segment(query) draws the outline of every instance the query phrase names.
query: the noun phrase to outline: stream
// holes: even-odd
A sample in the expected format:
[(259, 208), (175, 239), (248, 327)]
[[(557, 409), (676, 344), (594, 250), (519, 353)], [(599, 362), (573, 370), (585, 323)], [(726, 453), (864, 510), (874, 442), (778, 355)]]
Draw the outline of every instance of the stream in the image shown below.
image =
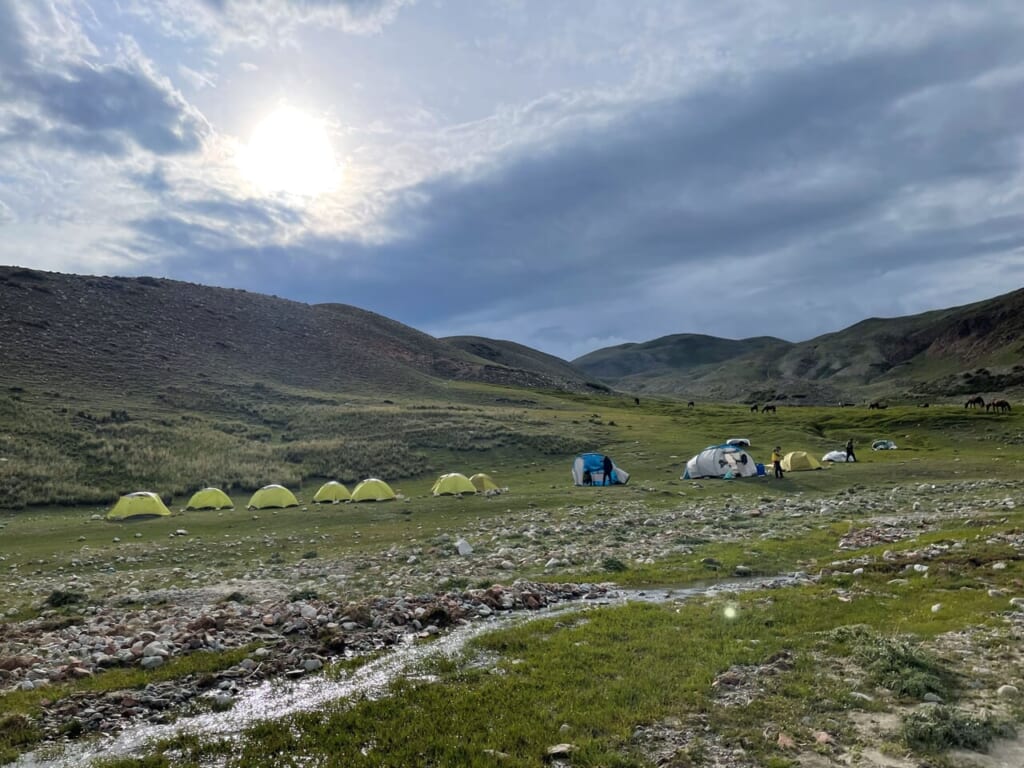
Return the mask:
[(372, 660), (337, 681), (321, 675), (312, 675), (296, 680), (278, 679), (264, 682), (237, 696), (231, 709), (180, 718), (169, 724), (142, 723), (114, 735), (83, 739), (62, 744), (49, 744), (23, 755), (13, 764), (15, 768), (80, 768), (95, 759), (141, 755), (150, 742), (191, 732), (207, 739), (235, 737), (255, 722), (278, 719), (298, 712), (314, 710), (337, 701), (385, 696), (393, 680), (417, 675), (417, 668), (427, 659), (458, 656), (470, 640), (488, 632), (563, 613), (635, 602), (680, 602), (694, 597), (791, 585), (797, 581), (797, 576), (779, 576), (769, 578), (722, 581), (682, 588), (664, 588), (641, 590), (616, 589), (599, 599), (558, 603), (536, 611), (518, 611), (498, 614), (450, 630), (431, 643), (416, 643), (412, 634), (405, 643)]

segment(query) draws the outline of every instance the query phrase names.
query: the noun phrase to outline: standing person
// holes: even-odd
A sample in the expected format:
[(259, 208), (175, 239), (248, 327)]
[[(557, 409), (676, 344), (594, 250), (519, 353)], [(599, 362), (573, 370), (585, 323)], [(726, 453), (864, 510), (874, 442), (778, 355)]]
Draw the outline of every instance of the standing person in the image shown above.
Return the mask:
[(771, 459), (774, 469), (774, 477), (781, 480), (784, 476), (781, 464), (782, 459), (781, 446), (776, 446), (772, 452)]
[(857, 460), (854, 453), (854, 443), (851, 437), (847, 442), (845, 447), (846, 453), (846, 462), (856, 462)]
[(608, 485), (612, 484), (613, 463), (609, 456), (605, 455), (603, 459), (603, 485)]

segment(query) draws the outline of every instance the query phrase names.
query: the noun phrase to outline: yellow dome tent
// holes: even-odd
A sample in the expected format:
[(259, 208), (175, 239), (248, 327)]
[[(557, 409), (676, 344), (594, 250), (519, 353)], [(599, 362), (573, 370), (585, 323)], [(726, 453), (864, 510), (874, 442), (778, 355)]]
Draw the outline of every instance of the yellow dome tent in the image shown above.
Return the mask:
[(459, 473), (448, 473), (440, 476), (435, 483), (432, 489), (433, 496), (448, 495), (474, 494), (477, 490), (473, 483), (465, 476)]
[(392, 500), (396, 498), (395, 493), (387, 483), (379, 479), (373, 478), (369, 478), (359, 483), (353, 491), (351, 497), (352, 501), (356, 502), (367, 501), (379, 501)]
[(107, 513), (106, 520), (122, 520), (134, 518), (161, 516), (170, 516), (171, 512), (156, 493), (150, 492), (134, 492), (121, 497), (111, 510)]
[(499, 487), (489, 475), (485, 473), (478, 473), (473, 475), (470, 479), (471, 482), (477, 490), (477, 491), (482, 492), (499, 490)]
[(186, 510), (208, 510), (229, 509), (234, 507), (234, 504), (225, 492), (217, 488), (210, 488), (202, 489), (194, 493), (186, 505)]
[(351, 498), (351, 494), (345, 485), (336, 481), (329, 481), (321, 486), (313, 498), (313, 503), (336, 503), (349, 500)]
[(298, 506), (299, 502), (291, 491), (281, 485), (273, 484), (262, 487), (252, 495), (247, 506), (248, 509), (282, 508)]
[(804, 451), (794, 451), (786, 454), (781, 461), (781, 466), (784, 471), (796, 471), (822, 469), (821, 463), (811, 455)]

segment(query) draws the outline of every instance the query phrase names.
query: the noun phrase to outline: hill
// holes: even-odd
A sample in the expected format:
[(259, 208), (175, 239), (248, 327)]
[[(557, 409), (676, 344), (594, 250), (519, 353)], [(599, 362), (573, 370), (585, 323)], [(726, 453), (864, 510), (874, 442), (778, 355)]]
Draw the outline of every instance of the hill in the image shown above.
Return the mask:
[(563, 389), (576, 390), (582, 387), (598, 391), (608, 391), (608, 387), (572, 364), (560, 358), (514, 342), (474, 336), (443, 337), (443, 341), (472, 355), (506, 367), (530, 371), (548, 377), (553, 381), (560, 382)]
[(574, 361), (573, 365), (619, 389), (694, 398), (758, 402), (792, 399), (821, 403), (886, 398), (923, 400), (959, 397), (970, 392), (990, 395), (1019, 391), (1024, 385), (1024, 367), (1019, 363), (1024, 349), (1024, 289), (965, 306), (895, 318), (870, 318), (843, 330), (798, 343), (765, 337), (737, 341), (689, 334), (668, 336), (638, 344), (626, 344), (595, 351)]
[(164, 279), (89, 277), (3, 267), (0, 274), (0, 382), (9, 386), (57, 386), (63, 381), (75, 388), (123, 393), (172, 383), (183, 387), (244, 379), (331, 391), (431, 391), (443, 380), (479, 381), (520, 387), (584, 389), (583, 376), (551, 376), (538, 369), (531, 370), (485, 360), (381, 315), (343, 304), (310, 305), (240, 290), (217, 288)]

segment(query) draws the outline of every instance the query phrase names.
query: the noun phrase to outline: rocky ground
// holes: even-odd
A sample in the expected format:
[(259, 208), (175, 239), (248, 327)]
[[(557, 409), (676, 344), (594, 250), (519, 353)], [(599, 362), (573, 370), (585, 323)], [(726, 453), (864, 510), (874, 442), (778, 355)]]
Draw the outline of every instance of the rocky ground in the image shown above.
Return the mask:
[[(110, 733), (141, 721), (164, 722), (202, 701), (206, 707), (228, 707), (243, 689), (265, 679), (315, 673), (332, 660), (387, 648), (411, 634), (425, 636), (502, 611), (538, 608), (558, 602), (604, 595), (607, 586), (573, 583), (573, 574), (618, 564), (652, 563), (666, 556), (691, 553), (694, 541), (756, 540), (799, 533), (833, 520), (854, 519), (857, 528), (841, 540), (836, 563), (808, 577), (816, 579), (838, 570), (856, 574), (858, 549), (878, 544), (907, 541), (951, 518), (968, 520), (1015, 508), (1022, 498), (1020, 483), (992, 482), (908, 486), (885, 491), (855, 489), (824, 500), (785, 499), (753, 503), (737, 500), (711, 506), (688, 500), (671, 511), (652, 511), (639, 501), (570, 509), (555, 519), (548, 510), (518, 515), (514, 521), (486, 518), (457, 535), (440, 534), (430, 541), (339, 560), (303, 559), (291, 565), (269, 562), (237, 578), (202, 562), (203, 543), (176, 536), (176, 563), (157, 573), (134, 574), (126, 557), (112, 569), (100, 556), (84, 553), (57, 574), (33, 573), (24, 566), (10, 569), (13, 588), (32, 597), (42, 609), (38, 618), (8, 623), (0, 640), (0, 690), (47, 688), (63, 680), (91, 677), (120, 666), (156, 669), (188, 654), (250, 647), (240, 662), (222, 671), (151, 684), (142, 689), (76, 694), (45, 705), (41, 726), (49, 738), (95, 731)], [(1000, 659), (987, 654), (980, 629), (941, 638), (948, 652), (963, 658), (992, 706), (1014, 695), (998, 686), (1022, 686), (1019, 653)], [(743, 754), (718, 744), (703, 731), (700, 723), (671, 722), (638, 730), (636, 745), (661, 764), (697, 738), (710, 765), (732, 768), (752, 765)], [(720, 705), (736, 705), (758, 694), (760, 676), (778, 673), (790, 661), (783, 655), (756, 669), (729, 669), (715, 681)], [(921, 572), (944, 544), (884, 555), (900, 568)], [(85, 595), (73, 613), (44, 604), (56, 593)], [(515, 580), (516, 574), (533, 570), (561, 579), (560, 585)], [(1024, 634), (1023, 613), (1013, 615), (1007, 594), (1010, 632), (1018, 641)], [(832, 735), (823, 732), (816, 744), (802, 745), (813, 755), (829, 754)], [(912, 766), (888, 756), (869, 763), (861, 752), (853, 765)], [(1024, 533), (1006, 542), (1024, 552)], [(154, 577), (180, 586), (152, 589)], [(767, 734), (785, 748), (788, 733)], [(259, 546), (258, 540), (241, 538), (238, 547)], [(137, 557), (157, 557), (157, 546)], [(1006, 643), (989, 640), (988, 645), (1003, 650)], [(480, 588), (452, 588), (458, 584), (480, 584)], [(837, 599), (856, 598), (837, 589)], [(698, 483), (688, 494), (699, 497)]]

